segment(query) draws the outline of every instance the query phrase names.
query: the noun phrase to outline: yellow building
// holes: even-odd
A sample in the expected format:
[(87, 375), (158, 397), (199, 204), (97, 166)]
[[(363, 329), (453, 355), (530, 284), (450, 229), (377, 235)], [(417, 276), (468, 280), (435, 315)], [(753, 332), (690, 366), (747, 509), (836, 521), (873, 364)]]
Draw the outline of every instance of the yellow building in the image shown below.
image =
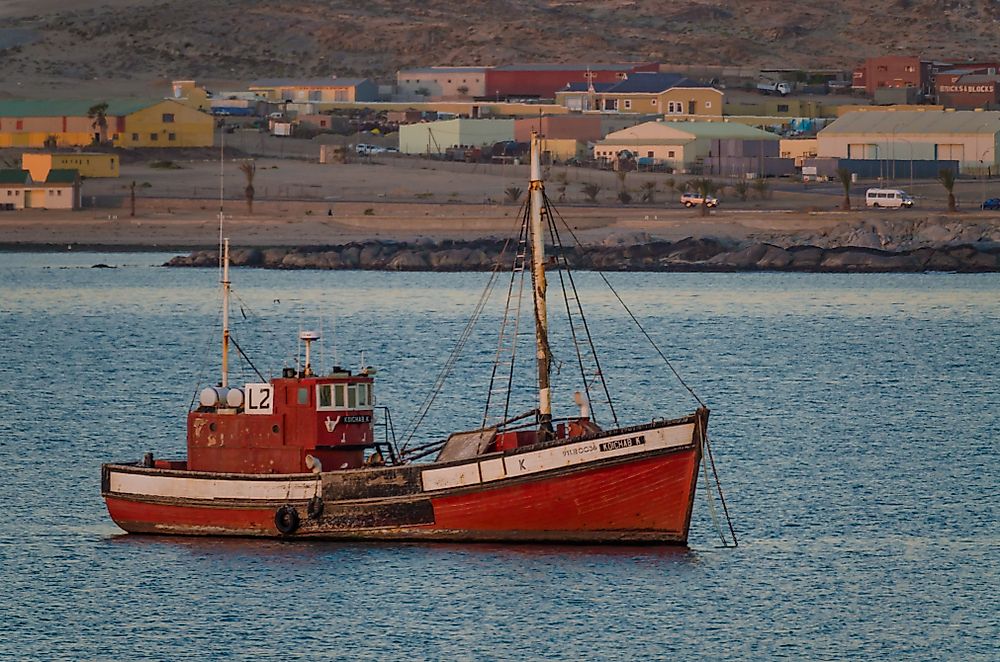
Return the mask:
[(574, 139), (551, 139), (542, 137), (541, 146), (542, 154), (552, 160), (561, 162), (573, 159), (582, 160), (586, 160), (589, 156), (590, 151), (587, 142)]
[(192, 80), (177, 80), (172, 82), (172, 99), (178, 102), (200, 111), (207, 112), (211, 112), (211, 104), (208, 91), (204, 87), (197, 85), (196, 81)]
[(780, 141), (780, 156), (783, 158), (791, 158), (795, 160), (796, 167), (801, 167), (805, 159), (817, 157), (818, 151), (818, 142), (816, 138), (782, 138)]
[(378, 97), (378, 87), (371, 79), (341, 78), (332, 77), (321, 79), (266, 79), (252, 82), (247, 89), (261, 98), (275, 103), (290, 102), (346, 102), (375, 101)]
[(724, 93), (710, 86), (699, 83), (678, 74), (635, 72), (620, 81), (612, 83), (570, 83), (565, 90), (556, 92), (556, 102), (572, 111), (593, 111), (665, 115), (672, 119), (722, 117), (724, 104)]
[(91, 100), (22, 100), (0, 100), (0, 148), (9, 147), (40, 148), (79, 147), (95, 144), (108, 144), (119, 147), (200, 147), (213, 145), (214, 121), (211, 116), (173, 100), (144, 100), (138, 99), (101, 101)]
[(120, 161), (118, 155), (111, 153), (87, 152), (61, 153), (44, 153), (22, 153), (22, 169), (29, 171), (34, 181), (45, 181), (51, 170), (77, 170), (82, 177), (93, 178), (117, 178), (119, 174)]

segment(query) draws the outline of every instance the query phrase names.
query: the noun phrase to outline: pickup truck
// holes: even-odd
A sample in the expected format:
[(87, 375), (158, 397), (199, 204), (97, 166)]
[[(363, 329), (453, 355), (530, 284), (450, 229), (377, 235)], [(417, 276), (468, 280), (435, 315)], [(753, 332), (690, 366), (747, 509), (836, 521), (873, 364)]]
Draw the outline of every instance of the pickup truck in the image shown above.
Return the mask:
[(701, 194), (696, 192), (686, 192), (681, 195), (680, 203), (686, 207), (691, 208), (695, 206), (700, 206), (704, 202), (706, 207), (713, 208), (718, 206), (718, 199), (712, 196), (708, 196), (703, 198)]

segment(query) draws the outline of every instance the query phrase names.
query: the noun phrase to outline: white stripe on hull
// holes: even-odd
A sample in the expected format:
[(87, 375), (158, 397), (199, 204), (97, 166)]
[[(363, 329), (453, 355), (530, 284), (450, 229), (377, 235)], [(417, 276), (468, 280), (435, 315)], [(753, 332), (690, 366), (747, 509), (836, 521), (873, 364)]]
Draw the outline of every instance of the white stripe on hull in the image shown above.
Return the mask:
[(687, 424), (617, 435), (544, 449), (537, 451), (436, 469), (427, 469), (422, 472), (423, 491), (427, 492), (479, 484), (502, 479), (586, 464), (590, 462), (652, 451), (686, 446), (692, 444), (695, 425)]
[(208, 500), (256, 500), (267, 501), (290, 500), (308, 500), (320, 494), (320, 479), (312, 480), (223, 480), (112, 472), (110, 474), (110, 492), (118, 494)]

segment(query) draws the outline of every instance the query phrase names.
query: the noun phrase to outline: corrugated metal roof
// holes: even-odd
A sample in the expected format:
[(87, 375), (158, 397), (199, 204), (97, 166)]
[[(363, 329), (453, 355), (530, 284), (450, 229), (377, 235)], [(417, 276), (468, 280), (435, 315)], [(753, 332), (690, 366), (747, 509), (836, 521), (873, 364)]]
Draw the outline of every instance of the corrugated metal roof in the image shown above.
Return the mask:
[(634, 63), (612, 64), (586, 63), (550, 64), (519, 64), (505, 65), (492, 68), (497, 71), (584, 71), (588, 70), (595, 71), (631, 71), (637, 67), (643, 66), (647, 66), (651, 63), (638, 62)]
[(320, 78), (318, 79), (263, 79), (252, 82), (249, 87), (250, 89), (257, 88), (276, 88), (293, 87), (316, 88), (328, 88), (355, 87), (368, 79), (360, 78)]
[(78, 177), (78, 171), (75, 169), (51, 169), (46, 178), (45, 183), (49, 184), (60, 183), (75, 183)]
[(30, 175), (29, 171), (20, 169), (0, 169), (0, 184), (24, 184), (28, 182)]
[[(711, 88), (712, 86), (695, 81), (679, 74), (644, 72), (629, 73), (626, 80), (608, 83), (594, 83), (595, 92), (606, 93), (644, 93), (657, 94), (675, 88)], [(587, 83), (568, 83), (564, 90), (574, 92), (588, 91)]]
[(700, 122), (696, 121), (690, 122), (683, 121), (679, 122), (664, 121), (661, 125), (689, 133), (700, 138), (735, 138), (765, 140), (781, 140), (778, 135), (737, 122)]
[(610, 133), (603, 142), (618, 144), (633, 141), (637, 144), (650, 143), (675, 144), (679, 141), (689, 141), (700, 138), (715, 139), (772, 140), (781, 140), (778, 135), (739, 123), (721, 122), (652, 121)]
[(670, 89), (680, 87), (697, 87), (701, 88), (710, 86), (689, 79), (680, 74), (668, 73), (637, 72), (629, 74), (627, 78), (617, 83), (607, 91), (611, 93), (658, 93)]
[(107, 116), (125, 116), (162, 102), (165, 99), (126, 99), (90, 100), (51, 100), (13, 99), (11, 100), (0, 100), (0, 117), (83, 117), (87, 116), (89, 109), (101, 103), (108, 103)]
[(404, 69), (399, 70), (397, 73), (403, 75), (415, 73), (482, 73), (493, 67), (477, 66), (443, 66), (437, 67), (434, 66), (430, 67), (424, 67)]
[(878, 134), (887, 136), (894, 134), (995, 134), (1000, 131), (1000, 111), (943, 111), (929, 110), (927, 111), (854, 111), (844, 115), (820, 131), (818, 135), (851, 134)]

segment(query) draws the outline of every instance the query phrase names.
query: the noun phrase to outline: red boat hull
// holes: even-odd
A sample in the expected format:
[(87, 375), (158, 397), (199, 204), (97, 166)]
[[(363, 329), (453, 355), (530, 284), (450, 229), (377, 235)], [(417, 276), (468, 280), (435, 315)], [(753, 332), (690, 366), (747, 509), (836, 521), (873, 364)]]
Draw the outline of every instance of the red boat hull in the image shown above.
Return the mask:
[[(111, 517), (123, 530), (134, 533), (258, 536), (331, 539), (555, 542), (686, 543), (701, 456), (694, 420), (671, 434), (684, 441), (665, 448), (635, 451), (621, 443), (610, 450), (627, 454), (530, 472), (531, 453), (501, 458), (528, 471), (487, 481), (486, 463), (495, 459), (445, 465), (411, 465), (401, 468), (310, 475), (302, 474), (266, 477), (220, 476), (212, 483), (230, 483), (233, 490), (291, 493), (295, 498), (240, 499), (228, 494), (209, 499), (188, 490), (206, 489), (195, 472), (106, 465), (104, 494)], [(295, 507), (296, 525), (292, 533), (278, 529), (276, 511), (283, 507)], [(442, 472), (448, 482), (436, 484), (430, 473)], [(471, 467), (479, 473), (456, 478), (456, 472)], [(176, 487), (169, 481), (186, 482), (187, 487)], [(139, 493), (147, 483), (149, 494)]]

